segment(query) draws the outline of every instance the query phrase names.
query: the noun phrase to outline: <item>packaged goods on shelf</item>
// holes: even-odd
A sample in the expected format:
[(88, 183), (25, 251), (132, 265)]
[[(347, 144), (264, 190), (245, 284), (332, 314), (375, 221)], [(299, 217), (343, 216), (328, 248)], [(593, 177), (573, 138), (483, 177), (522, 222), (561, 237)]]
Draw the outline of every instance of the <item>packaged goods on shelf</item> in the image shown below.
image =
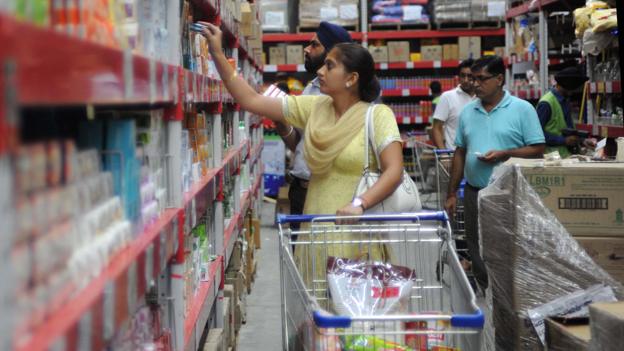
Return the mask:
[(122, 330), (117, 332), (111, 343), (110, 348), (116, 350), (141, 350), (150, 349), (164, 351), (168, 351), (172, 350), (172, 332), (163, 322), (165, 315), (162, 306), (155, 304), (148, 305), (139, 307), (132, 317), (127, 325)]
[(577, 324), (573, 323), (567, 324), (563, 324), (558, 320), (547, 318), (546, 321), (546, 346), (548, 350), (558, 351), (579, 350), (588, 350), (590, 338), (591, 338), (590, 329), (589, 325), (585, 324)]
[(386, 1), (374, 1), (371, 10), (372, 10), (371, 23), (376, 24), (425, 24), (429, 23), (429, 18), (425, 7), (426, 3), (421, 0)]
[(590, 323), (591, 333), (590, 350), (615, 351), (620, 349), (624, 343), (624, 302), (616, 302), (614, 303), (596, 303), (589, 306), (590, 314)]
[(121, 198), (114, 195), (113, 176), (108, 172), (102, 172), (98, 153), (94, 150), (76, 152), (72, 141), (51, 141), (46, 143), (23, 145), (17, 151), (16, 161), (18, 178), (17, 190), (16, 225), (10, 259), (14, 268), (13, 283), (16, 311), (16, 336), (18, 340), (43, 322), (52, 311), (68, 300), (75, 289), (82, 287), (101, 271), (105, 263), (131, 240), (133, 227), (124, 214)]
[(263, 16), (262, 23), (262, 31), (274, 31), (289, 32), (289, 25), (288, 21), (290, 16), (288, 14), (288, 0), (265, 0), (260, 3), (260, 12)]
[(429, 89), (429, 84), (434, 81), (438, 81), (442, 86), (442, 90), (444, 91), (452, 89), (457, 86), (459, 82), (457, 77), (424, 77), (420, 76), (418, 77), (410, 77), (406, 78), (400, 77), (380, 77), (379, 81), (382, 89)]
[(299, 26), (307, 28), (317, 27), (321, 21), (326, 21), (343, 26), (357, 26), (359, 21), (359, 1), (353, 0), (345, 0), (341, 1), (335, 0), (312, 0), (308, 1), (299, 1)]
[(505, 1), (468, 0), (435, 0), (434, 5), (434, 19), (437, 24), (452, 23), (466, 23), (477, 22), (502, 21), (504, 17), (505, 5)]
[(540, 197), (523, 174), (521, 168), (512, 164), (516, 161), (512, 159), (509, 165), (502, 165), (494, 169), (490, 185), (479, 192), (479, 224), (483, 258), (487, 267), (493, 306), (492, 314), (495, 331), (496, 348), (507, 350), (542, 350), (541, 342), (529, 319), (529, 311), (563, 296), (599, 285), (603, 285), (613, 290), (615, 297), (621, 299), (624, 295), (624, 287), (593, 261), (542, 202)]

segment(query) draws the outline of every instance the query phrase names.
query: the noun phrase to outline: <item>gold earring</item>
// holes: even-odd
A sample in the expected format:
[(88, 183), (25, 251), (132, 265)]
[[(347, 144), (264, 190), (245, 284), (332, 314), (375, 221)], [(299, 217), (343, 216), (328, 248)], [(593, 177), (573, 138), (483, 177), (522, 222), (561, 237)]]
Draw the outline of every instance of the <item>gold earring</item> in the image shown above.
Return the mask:
[(346, 87), (349, 88), (350, 88), (351, 84), (350, 83), (346, 83)]

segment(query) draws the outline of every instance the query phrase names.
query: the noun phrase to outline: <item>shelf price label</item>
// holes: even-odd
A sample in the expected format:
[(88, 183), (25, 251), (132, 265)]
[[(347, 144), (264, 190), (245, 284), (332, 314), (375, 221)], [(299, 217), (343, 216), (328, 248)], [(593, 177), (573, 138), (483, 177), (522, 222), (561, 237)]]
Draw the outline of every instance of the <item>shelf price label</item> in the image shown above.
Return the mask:
[(404, 97), (412, 95), (410, 93), (410, 89), (402, 89), (401, 93)]
[(383, 70), (387, 70), (388, 68), (388, 64), (386, 63), (380, 63), (380, 69)]

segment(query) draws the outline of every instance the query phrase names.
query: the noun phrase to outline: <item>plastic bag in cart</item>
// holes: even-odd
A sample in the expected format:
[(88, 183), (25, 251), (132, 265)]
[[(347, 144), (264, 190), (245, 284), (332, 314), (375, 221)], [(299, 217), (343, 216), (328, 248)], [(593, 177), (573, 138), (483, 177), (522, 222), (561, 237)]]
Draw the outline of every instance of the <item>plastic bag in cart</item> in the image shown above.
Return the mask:
[(405, 314), (408, 310), (411, 290), (416, 278), (414, 270), (384, 262), (375, 262), (333, 257), (328, 257), (327, 264), (327, 279), (334, 308), (336, 313), (347, 316), (369, 316), (393, 314)]

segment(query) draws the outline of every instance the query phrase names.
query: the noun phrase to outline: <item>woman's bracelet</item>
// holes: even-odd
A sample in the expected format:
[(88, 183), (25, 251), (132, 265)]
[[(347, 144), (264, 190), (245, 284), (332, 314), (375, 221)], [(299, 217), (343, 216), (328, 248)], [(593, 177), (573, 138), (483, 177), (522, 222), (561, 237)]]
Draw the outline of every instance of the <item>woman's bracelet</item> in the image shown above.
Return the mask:
[(290, 126), (290, 130), (289, 131), (286, 135), (281, 135), (280, 133), (280, 137), (282, 138), (286, 138), (290, 136), (293, 132), (294, 131), (294, 127), (292, 126)]
[(228, 84), (229, 83), (239, 75), (237, 73), (235, 69), (232, 74), (227, 80), (223, 80), (224, 84)]

